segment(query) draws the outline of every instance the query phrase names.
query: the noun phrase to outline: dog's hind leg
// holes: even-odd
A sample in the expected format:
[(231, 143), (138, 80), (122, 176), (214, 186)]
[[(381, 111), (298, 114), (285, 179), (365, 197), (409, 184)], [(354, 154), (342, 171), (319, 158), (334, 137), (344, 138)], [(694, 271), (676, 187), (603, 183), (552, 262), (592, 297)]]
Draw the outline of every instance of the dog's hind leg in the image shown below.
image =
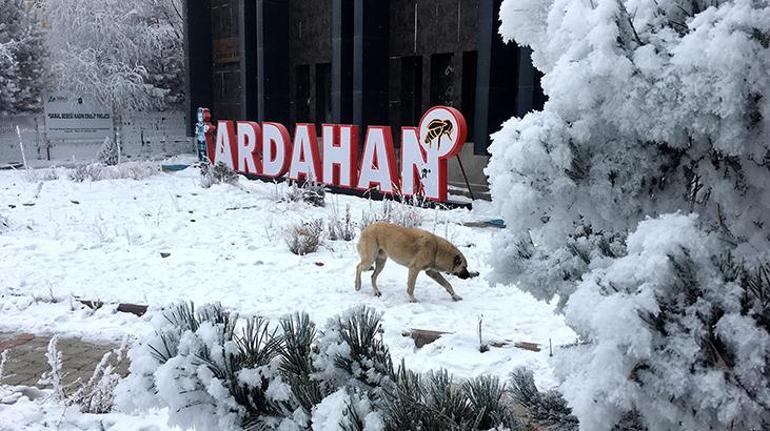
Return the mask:
[(462, 298), (454, 292), (453, 288), (449, 282), (441, 275), (441, 273), (435, 270), (430, 269), (426, 270), (426, 274), (435, 281), (443, 287), (451, 296), (454, 301), (462, 300)]
[(355, 290), (357, 291), (361, 289), (361, 273), (371, 269), (372, 265), (375, 261), (376, 256), (376, 252), (374, 253), (361, 247), (359, 243), (359, 253), (361, 257), (361, 262), (357, 265), (356, 269)]
[(382, 295), (380, 291), (377, 286), (376, 282), (377, 278), (383, 269), (387, 260), (387, 256), (380, 250), (375, 261), (375, 265), (374, 272), (371, 277), (372, 286), (374, 291), (374, 295), (378, 297)]
[(417, 277), (421, 269), (417, 268), (410, 267), (409, 270), (407, 285), (407, 290), (408, 298), (411, 303), (417, 302), (414, 296), (415, 285)]

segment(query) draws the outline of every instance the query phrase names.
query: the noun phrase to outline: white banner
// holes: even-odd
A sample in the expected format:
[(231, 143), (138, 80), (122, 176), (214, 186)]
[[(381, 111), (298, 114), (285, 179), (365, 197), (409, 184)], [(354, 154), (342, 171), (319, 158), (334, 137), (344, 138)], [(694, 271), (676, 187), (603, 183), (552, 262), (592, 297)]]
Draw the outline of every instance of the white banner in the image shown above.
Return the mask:
[(55, 93), (44, 96), (45, 129), (48, 140), (85, 141), (102, 141), (106, 137), (113, 138), (113, 122), (112, 113), (109, 108), (101, 106), (83, 97), (69, 95), (61, 93)]

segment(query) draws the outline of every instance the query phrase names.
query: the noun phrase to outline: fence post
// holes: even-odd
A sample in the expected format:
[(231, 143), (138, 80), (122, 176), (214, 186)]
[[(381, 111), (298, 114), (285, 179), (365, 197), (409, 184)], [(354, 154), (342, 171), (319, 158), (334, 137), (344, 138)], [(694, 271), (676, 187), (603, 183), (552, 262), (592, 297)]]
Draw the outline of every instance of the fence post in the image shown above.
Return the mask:
[(19, 126), (18, 127), (18, 123), (16, 126), (16, 130), (19, 141), (20, 150), (21, 150), (22, 159), (25, 169), (29, 170), (29, 166), (27, 162), (23, 143)]

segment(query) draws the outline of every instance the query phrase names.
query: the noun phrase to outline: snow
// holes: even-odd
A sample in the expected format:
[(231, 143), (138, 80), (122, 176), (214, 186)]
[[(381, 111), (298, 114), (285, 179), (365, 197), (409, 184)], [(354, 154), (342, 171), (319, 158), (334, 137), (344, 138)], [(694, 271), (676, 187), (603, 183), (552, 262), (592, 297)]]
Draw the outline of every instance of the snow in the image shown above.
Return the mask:
[[(180, 428), (166, 426), (167, 410), (152, 410), (144, 413), (140, 416), (136, 416), (120, 413), (98, 414), (83, 414), (75, 407), (64, 407), (54, 401), (43, 398), (32, 400), (25, 396), (21, 396), (15, 403), (7, 405), (0, 402), (0, 431), (16, 431), (20, 430), (31, 431), (56, 429), (67, 430), (95, 430), (118, 431), (126, 430), (165, 431), (180, 430)], [(25, 388), (13, 388), (20, 391)]]
[[(720, 244), (715, 237), (699, 230), (695, 215), (671, 214), (643, 221), (628, 238), (628, 255), (615, 260), (607, 267), (589, 272), (569, 299), (565, 311), (568, 324), (582, 334), (590, 335), (591, 343), (574, 349), (568, 349), (557, 359), (559, 374), (565, 378), (560, 388), (584, 429), (609, 430), (623, 413), (634, 409), (638, 411), (650, 429), (676, 429), (690, 430), (727, 428), (731, 424), (744, 424), (746, 429), (757, 428), (767, 419), (767, 411), (761, 403), (770, 396), (764, 373), (768, 358), (770, 337), (752, 318), (741, 311), (742, 291), (721, 276), (712, 257), (714, 249)], [(715, 329), (735, 362), (732, 373), (742, 382), (751, 382), (751, 392), (745, 393), (737, 389), (721, 368), (709, 364), (710, 350), (702, 348), (707, 333)], [(645, 321), (644, 316), (655, 316), (665, 323), (665, 331), (659, 331)], [(684, 277), (675, 264), (685, 266)], [(614, 286), (613, 291), (607, 292), (605, 286)], [(697, 295), (697, 300), (688, 300), (691, 295)]]
[[(403, 359), (415, 372), (446, 368), (460, 379), (490, 373), (505, 379), (516, 366), (526, 365), (533, 369), (540, 385), (551, 388), (555, 383), (547, 351), (533, 352), (511, 348), (494, 348), (483, 354), (478, 351), (478, 318), (483, 317), (484, 342), (507, 339), (557, 345), (574, 342), (575, 335), (553, 311), (552, 307), (509, 285), (489, 284), (481, 277), (467, 281), (449, 278), (464, 301), (453, 302), (443, 289), (425, 276), (419, 276), (415, 293), (419, 303), (409, 304), (406, 295), (406, 269), (391, 261), (378, 278), (383, 297), (374, 298), (367, 276), (360, 292), (353, 290), (354, 269), (358, 261), (355, 242), (327, 241), (318, 252), (300, 257), (290, 253), (282, 235), (290, 224), (319, 218), (328, 220), (334, 209), (344, 217), (344, 208), (349, 204), (354, 222), (382, 211), (383, 203), (351, 196), (327, 195), (325, 208), (312, 207), (301, 202), (280, 202), (288, 186), (242, 179), (237, 186), (219, 184), (207, 189), (201, 188), (199, 173), (193, 167), (177, 173), (160, 173), (141, 180), (115, 179), (77, 183), (63, 175), (48, 181), (30, 181), (23, 172), (0, 172), (0, 201), (9, 206), (0, 207), (0, 214), (8, 218), (10, 228), (0, 235), (0, 273), (4, 274), (0, 290), (1, 331), (19, 331), (73, 335), (94, 341), (120, 341), (127, 335), (138, 337), (153, 329), (148, 319), (116, 312), (113, 304), (94, 311), (81, 306), (74, 298), (160, 306), (191, 300), (198, 306), (216, 301), (242, 314), (257, 314), (274, 321), (287, 314), (305, 310), (318, 325), (355, 306), (368, 305), (383, 313), (384, 338), (397, 364)], [(500, 230), (464, 227), (460, 223), (488, 218), (488, 206), (482, 205), (481, 211), (420, 209), (423, 228), (448, 238), (463, 251), (472, 270), (490, 273), (487, 257), (493, 253), (491, 239)], [(452, 332), (419, 350), (401, 333), (412, 328)]]
[(312, 415), (312, 431), (335, 431), (339, 429), (339, 425), (343, 419), (346, 406), (350, 402), (350, 398), (345, 389), (341, 389), (333, 394), (328, 396), (319, 404), (314, 409)]

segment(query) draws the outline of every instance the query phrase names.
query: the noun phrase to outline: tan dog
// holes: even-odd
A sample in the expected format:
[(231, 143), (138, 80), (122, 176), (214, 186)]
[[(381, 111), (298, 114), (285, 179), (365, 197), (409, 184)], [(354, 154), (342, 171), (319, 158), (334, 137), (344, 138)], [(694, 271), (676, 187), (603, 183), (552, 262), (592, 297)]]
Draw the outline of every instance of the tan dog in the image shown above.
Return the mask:
[(455, 293), (450, 283), (442, 276), (441, 272), (452, 274), (464, 279), (475, 277), (479, 274), (468, 272), (466, 258), (457, 248), (448, 241), (426, 231), (387, 223), (373, 223), (362, 231), (357, 247), (361, 260), (357, 266), (355, 284), (355, 290), (361, 290), (361, 272), (374, 269), (371, 279), (375, 296), (382, 296), (376, 284), (376, 279), (383, 269), (388, 257), (399, 264), (409, 268), (407, 291), (410, 302), (415, 302), (414, 293), (416, 278), (420, 271), (424, 271), (450, 294), (453, 300), (458, 301), (463, 299)]

